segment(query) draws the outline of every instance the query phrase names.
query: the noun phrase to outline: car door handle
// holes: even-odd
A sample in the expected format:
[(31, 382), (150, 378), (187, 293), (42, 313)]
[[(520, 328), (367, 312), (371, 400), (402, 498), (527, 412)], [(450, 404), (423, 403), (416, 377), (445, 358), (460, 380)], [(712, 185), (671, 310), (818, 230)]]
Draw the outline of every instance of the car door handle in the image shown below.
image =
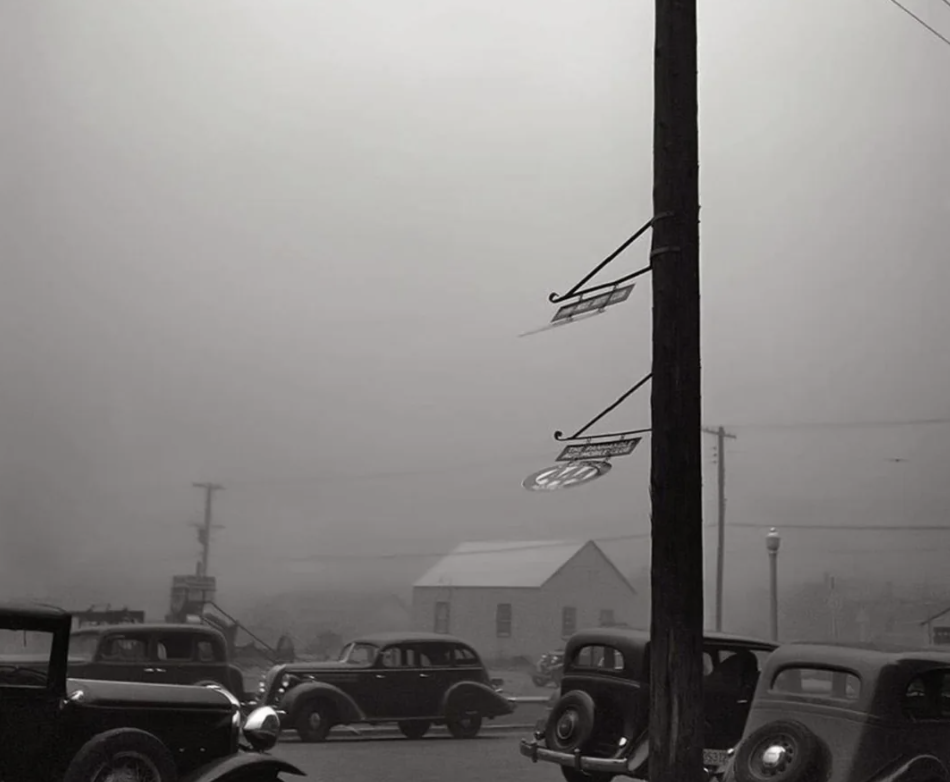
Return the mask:
[(384, 679), (387, 677), (383, 674), (376, 674), (375, 677), (377, 679)]
[(430, 674), (424, 673), (422, 673), (418, 676), (421, 678), (426, 679), (430, 678)]
[(143, 670), (147, 673), (165, 673), (167, 669), (161, 668), (146, 668)]

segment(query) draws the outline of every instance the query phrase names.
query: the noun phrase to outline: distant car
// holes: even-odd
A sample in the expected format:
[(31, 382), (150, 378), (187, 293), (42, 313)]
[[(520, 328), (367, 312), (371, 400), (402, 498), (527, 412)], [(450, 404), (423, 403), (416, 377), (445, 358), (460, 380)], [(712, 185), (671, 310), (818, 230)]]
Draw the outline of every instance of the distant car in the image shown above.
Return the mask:
[(768, 660), (762, 674), (740, 742), (725, 767), (723, 777), (726, 782), (810, 782), (950, 782), (950, 654), (946, 651), (796, 643), (781, 646)]
[(421, 739), (433, 725), (445, 725), (455, 738), (473, 738), (478, 734), (484, 720), (510, 714), (514, 708), (511, 702), (499, 693), (500, 683), (491, 679), (478, 654), (464, 640), (441, 634), (417, 633), (387, 633), (365, 636), (347, 643), (335, 662), (300, 662), (272, 667), (260, 681), (258, 704), (273, 706), (284, 713), (283, 727), (294, 729), (304, 742), (323, 742), (334, 725), (396, 723), (406, 738)]
[(216, 684), (222, 686), (240, 700), (245, 700), (245, 691), (242, 671), (230, 662), (226, 640), (220, 631), (205, 625), (195, 624), (137, 624), (89, 626), (73, 631), (69, 646), (69, 675), (77, 678), (150, 683), (202, 685)]
[[(565, 651), (563, 677), (547, 715), (540, 720), (532, 738), (521, 741), (520, 752), (534, 762), (544, 761), (559, 765), (566, 782), (604, 782), (618, 776), (648, 779), (649, 678), (650, 634), (644, 631), (616, 628), (600, 628), (578, 632), (568, 640)], [(727, 752), (741, 736), (761, 664), (777, 646), (755, 638), (709, 633), (704, 639), (706, 729), (704, 737), (704, 762), (709, 769), (717, 769), (727, 761)]]
[(558, 687), (562, 674), (564, 650), (559, 648), (559, 650), (546, 652), (539, 659), (535, 667), (535, 671), (532, 675), (532, 680), (536, 687), (544, 687), (553, 684)]
[(263, 753), (278, 743), (279, 715), (271, 708), (258, 708), (244, 720), (236, 698), (221, 688), (67, 679), (67, 657), (72, 615), (51, 607), (1, 606), (0, 617), (0, 779), (21, 782), (177, 782), (277, 782), (281, 773), (304, 775), (297, 767)]

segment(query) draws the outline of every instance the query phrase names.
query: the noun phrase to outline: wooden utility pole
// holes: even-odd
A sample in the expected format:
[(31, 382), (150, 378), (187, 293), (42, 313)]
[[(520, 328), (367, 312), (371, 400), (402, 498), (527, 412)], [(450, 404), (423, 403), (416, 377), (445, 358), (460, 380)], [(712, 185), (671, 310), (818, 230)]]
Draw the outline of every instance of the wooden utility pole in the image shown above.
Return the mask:
[(210, 483), (194, 483), (193, 487), (205, 490), (205, 502), (204, 523), (199, 528), (199, 541), (202, 547), (202, 553), (199, 576), (207, 576), (211, 533), (212, 529), (215, 525), (212, 524), (212, 501), (214, 492), (221, 490), (225, 487), (218, 484)]
[(697, 0), (655, 0), (655, 42), (654, 219), (651, 256), (653, 293), (652, 435), (651, 486), (652, 517), (650, 699), (650, 782), (701, 782), (703, 778), (703, 548), (702, 503), (698, 150)]
[(718, 519), (717, 524), (718, 530), (717, 553), (716, 588), (716, 608), (715, 629), (721, 632), (723, 628), (723, 595), (724, 573), (725, 521), (726, 502), (725, 497), (725, 439), (736, 439), (736, 435), (727, 433), (723, 426), (716, 429), (703, 428), (704, 432), (715, 435), (717, 440), (716, 460), (717, 464), (718, 506)]

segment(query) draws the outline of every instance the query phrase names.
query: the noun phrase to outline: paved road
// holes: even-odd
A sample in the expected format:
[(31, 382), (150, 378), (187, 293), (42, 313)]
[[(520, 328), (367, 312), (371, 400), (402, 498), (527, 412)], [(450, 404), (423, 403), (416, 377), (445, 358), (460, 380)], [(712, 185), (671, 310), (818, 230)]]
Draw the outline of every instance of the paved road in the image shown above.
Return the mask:
[[(422, 740), (412, 741), (402, 737), (336, 738), (321, 744), (304, 744), (284, 739), (274, 752), (307, 773), (309, 782), (562, 782), (563, 778), (556, 767), (543, 763), (533, 764), (517, 751), (522, 732), (486, 732), (474, 740), (458, 740), (434, 733)], [(285, 782), (293, 782), (296, 777), (287, 777)]]

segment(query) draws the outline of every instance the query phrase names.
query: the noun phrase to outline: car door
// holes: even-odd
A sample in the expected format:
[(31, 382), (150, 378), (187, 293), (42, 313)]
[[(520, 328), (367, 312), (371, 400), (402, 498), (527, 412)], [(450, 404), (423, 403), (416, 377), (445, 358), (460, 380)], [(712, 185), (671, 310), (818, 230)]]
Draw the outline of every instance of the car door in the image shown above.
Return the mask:
[(374, 696), (378, 715), (390, 719), (415, 718), (427, 716), (419, 695), (420, 673), (417, 650), (413, 644), (399, 643), (384, 647), (379, 655), (374, 673)]
[(147, 632), (139, 631), (119, 631), (113, 632), (105, 631), (102, 636), (93, 662), (82, 669), (82, 675), (88, 678), (135, 682), (145, 682), (154, 681), (149, 653), (150, 639)]
[[(53, 751), (60, 737), (58, 728), (61, 711), (61, 696), (47, 679), (47, 665), (11, 660), (0, 664), (0, 780), (18, 780), (42, 778), (44, 769), (36, 765), (53, 758)], [(0, 630), (0, 653), (20, 653), (29, 639), (30, 657), (38, 661), (45, 656), (48, 662), (51, 653), (53, 634), (39, 631), (22, 631), (4, 628)]]
[(418, 700), (418, 711), (425, 716), (438, 716), (444, 693), (453, 685), (466, 678), (464, 669), (456, 668), (454, 664), (455, 649), (452, 644), (443, 642), (427, 642), (419, 644), (417, 648), (419, 669), (417, 675), (417, 688), (414, 697)]
[(705, 748), (726, 749), (734, 746), (742, 735), (762, 663), (755, 651), (746, 647), (738, 646), (707, 646), (704, 653), (707, 668), (704, 683), (704, 702), (706, 727)]
[(148, 681), (158, 683), (173, 683), (177, 684), (194, 683), (183, 681), (188, 674), (187, 670), (193, 661), (194, 652), (193, 633), (174, 630), (160, 631), (153, 634), (150, 646), (151, 666), (145, 670), (152, 675)]
[(191, 651), (190, 658), (176, 661), (176, 681), (181, 684), (193, 685), (199, 682), (216, 682), (226, 687), (230, 686), (227, 664), (227, 654), (223, 641), (214, 635), (205, 633), (189, 634), (189, 639)]

